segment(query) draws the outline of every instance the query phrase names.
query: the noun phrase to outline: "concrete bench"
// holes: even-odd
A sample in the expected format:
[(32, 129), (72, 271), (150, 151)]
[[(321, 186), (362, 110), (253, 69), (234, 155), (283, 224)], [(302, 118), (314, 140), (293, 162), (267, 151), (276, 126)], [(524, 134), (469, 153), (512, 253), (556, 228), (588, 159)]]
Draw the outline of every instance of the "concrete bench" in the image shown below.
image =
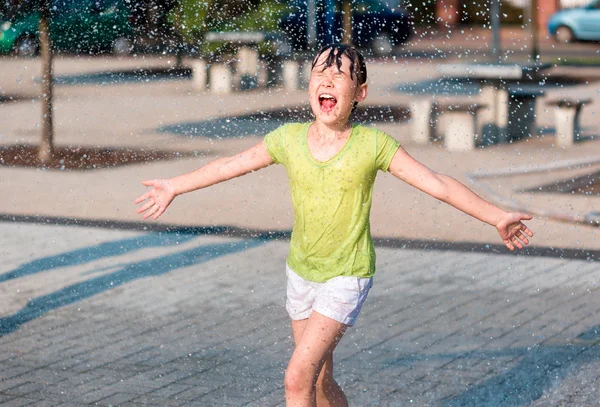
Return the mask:
[(410, 107), (412, 122), (411, 137), (414, 142), (420, 144), (425, 144), (435, 137), (437, 130), (437, 125), (442, 115), (447, 116), (446, 124), (443, 132), (445, 148), (449, 151), (466, 151), (473, 150), (480, 140), (478, 111), (487, 107), (488, 105), (469, 102), (443, 103), (436, 102), (433, 98), (424, 97), (412, 99)]
[[(229, 60), (213, 61), (209, 63), (200, 59), (191, 62), (194, 86), (198, 89), (210, 88), (211, 92), (220, 94), (229, 93), (236, 89), (242, 90), (266, 86), (270, 83), (276, 83), (280, 77), (294, 77), (285, 71), (294, 70), (295, 66), (288, 67), (274, 66), (280, 62), (278, 58), (262, 59), (258, 50), (260, 45), (266, 43), (272, 43), (272, 56), (276, 55), (280, 57), (288, 54), (291, 50), (280, 34), (264, 32), (208, 32), (203, 40), (208, 43), (227, 43), (235, 48), (235, 55)], [(277, 60), (274, 65), (273, 60)]]
[(535, 111), (536, 99), (544, 95), (544, 91), (537, 86), (514, 86), (503, 89), (488, 85), (484, 85), (481, 92), (481, 101), (489, 106), (481, 112), (480, 131), (485, 144), (506, 143), (529, 137), (536, 134)]
[(553, 106), (557, 109), (555, 111), (556, 141), (557, 145), (564, 147), (571, 147), (580, 135), (580, 129), (579, 118), (583, 105), (591, 103), (591, 99), (561, 98), (563, 99), (550, 100), (545, 103), (549, 106)]
[(539, 72), (548, 69), (553, 65), (539, 63), (518, 65), (502, 63), (498, 64), (469, 64), (456, 63), (439, 66), (438, 71), (446, 77), (474, 79), (480, 83), (481, 91), (480, 102), (489, 105), (479, 113), (482, 139), (488, 144), (508, 142), (521, 138), (528, 134), (535, 134), (535, 98), (544, 94), (539, 89), (536, 78)]

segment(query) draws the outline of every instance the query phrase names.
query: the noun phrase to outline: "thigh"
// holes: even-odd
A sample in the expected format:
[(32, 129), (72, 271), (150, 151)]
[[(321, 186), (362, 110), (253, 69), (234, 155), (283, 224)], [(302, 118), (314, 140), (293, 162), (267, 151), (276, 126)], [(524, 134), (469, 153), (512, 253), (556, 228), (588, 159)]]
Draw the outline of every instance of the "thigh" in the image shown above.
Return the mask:
[(310, 374), (315, 379), (326, 361), (331, 355), (347, 329), (347, 325), (334, 320), (315, 311), (313, 311), (310, 317), (303, 321), (294, 321), (293, 326), (294, 335), (296, 346), (290, 362), (290, 366)]
[(308, 322), (308, 317), (307, 319), (299, 320), (292, 320), (292, 329), (294, 341), (295, 346), (296, 344), (297, 346), (299, 342), (305, 329)]

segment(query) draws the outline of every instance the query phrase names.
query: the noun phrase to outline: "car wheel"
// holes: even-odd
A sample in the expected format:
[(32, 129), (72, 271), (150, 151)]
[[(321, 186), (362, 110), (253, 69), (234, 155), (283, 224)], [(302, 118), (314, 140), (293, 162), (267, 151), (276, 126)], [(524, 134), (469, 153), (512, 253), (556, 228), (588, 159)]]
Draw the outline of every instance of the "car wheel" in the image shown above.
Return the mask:
[(565, 43), (570, 43), (574, 41), (575, 40), (575, 36), (574, 36), (572, 31), (569, 27), (565, 26), (561, 26), (556, 29), (555, 37), (558, 42)]
[(113, 42), (112, 50), (114, 54), (121, 55), (126, 55), (131, 53), (133, 49), (133, 45), (132, 40), (126, 37), (120, 37), (116, 39)]
[(14, 46), (14, 51), (17, 56), (22, 57), (30, 57), (34, 56), (38, 54), (40, 50), (40, 46), (39, 42), (35, 37), (29, 36), (24, 36), (17, 39)]
[(389, 56), (393, 53), (394, 46), (393, 42), (389, 34), (381, 33), (373, 41), (371, 47), (374, 56), (381, 57)]

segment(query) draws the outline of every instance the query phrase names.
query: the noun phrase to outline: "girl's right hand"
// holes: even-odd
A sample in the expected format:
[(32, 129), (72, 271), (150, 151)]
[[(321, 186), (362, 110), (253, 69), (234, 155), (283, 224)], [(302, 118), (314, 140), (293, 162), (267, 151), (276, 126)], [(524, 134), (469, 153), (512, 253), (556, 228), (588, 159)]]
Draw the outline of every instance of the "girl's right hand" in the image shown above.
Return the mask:
[(152, 187), (152, 189), (139, 197), (135, 200), (135, 204), (139, 204), (144, 203), (137, 210), (137, 214), (143, 214), (144, 219), (151, 217), (155, 220), (165, 211), (176, 195), (171, 181), (167, 179), (154, 179), (156, 180), (143, 181), (142, 184), (148, 187)]

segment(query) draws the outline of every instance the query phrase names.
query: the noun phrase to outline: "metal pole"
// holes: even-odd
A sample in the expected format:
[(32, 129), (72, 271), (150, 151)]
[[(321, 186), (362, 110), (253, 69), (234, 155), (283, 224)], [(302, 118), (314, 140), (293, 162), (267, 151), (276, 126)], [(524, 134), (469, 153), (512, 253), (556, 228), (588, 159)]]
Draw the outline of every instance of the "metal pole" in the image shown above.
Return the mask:
[(316, 13), (315, 0), (307, 0), (308, 5), (307, 16), (307, 32), (308, 48), (314, 50), (316, 47), (316, 35), (317, 37), (316, 28)]
[(538, 25), (538, 0), (531, 0), (530, 7), (530, 14), (531, 22), (530, 27), (532, 40), (531, 51), (531, 59), (533, 63), (537, 63), (539, 58), (538, 41), (539, 28)]
[(500, 35), (500, 4), (499, 0), (491, 0), (490, 15), (490, 23), (492, 31), (492, 52), (495, 62), (501, 62)]

